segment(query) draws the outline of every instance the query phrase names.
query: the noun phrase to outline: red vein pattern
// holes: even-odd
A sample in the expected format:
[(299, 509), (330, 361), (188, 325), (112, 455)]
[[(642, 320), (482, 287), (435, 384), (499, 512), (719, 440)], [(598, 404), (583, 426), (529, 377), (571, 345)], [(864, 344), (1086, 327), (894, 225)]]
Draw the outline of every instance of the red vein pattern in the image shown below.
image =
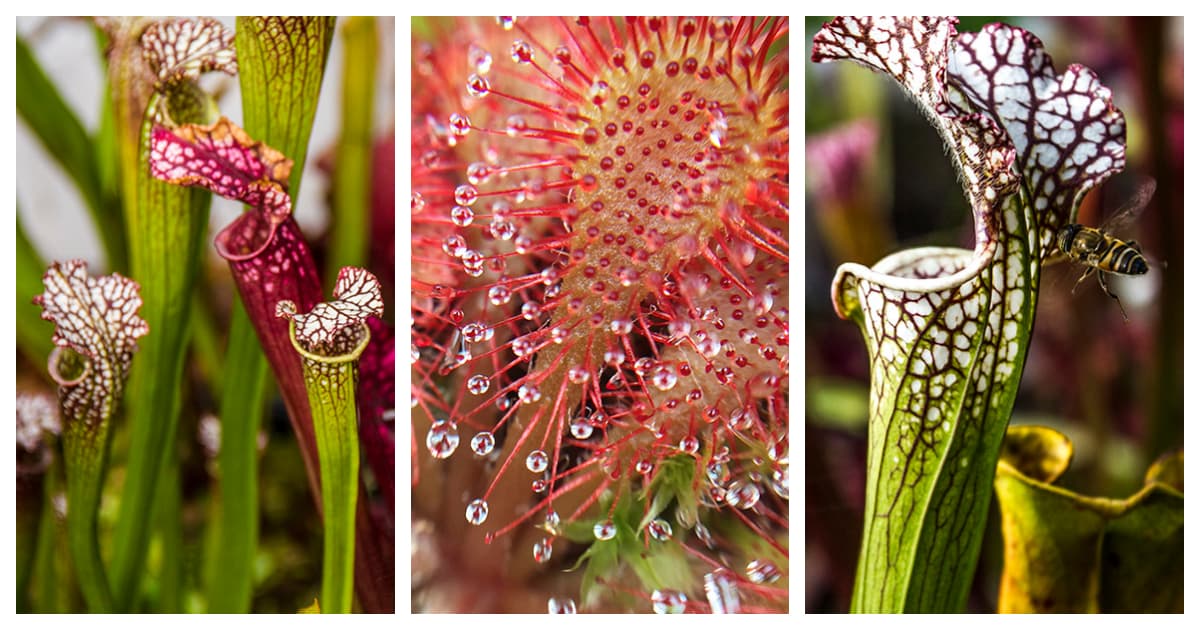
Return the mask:
[(854, 263), (842, 264), (832, 285), (837, 314), (860, 323), (870, 354), (872, 376), (869, 483), (859, 581), (871, 586), (855, 592), (854, 610), (864, 612), (956, 610), (964, 601), (982, 536), (980, 513), (987, 510), (995, 464), (1019, 384), (1033, 325), (1042, 263), (1053, 251), (1054, 234), (1073, 217), (1085, 192), (1124, 167), (1124, 120), (1091, 70), (1074, 65), (1058, 76), (1038, 39), (1022, 29), (994, 23), (978, 33), (957, 34), (954, 18), (890, 17), (840, 17), (825, 25), (814, 38), (813, 61), (847, 60), (893, 77), (921, 108), (948, 145), (972, 208), (977, 237), (974, 251), (928, 247), (894, 253), (870, 268)]
[(353, 267), (345, 267), (340, 271), (334, 290), (334, 301), (317, 304), (309, 313), (299, 314), (295, 304), (286, 300), (279, 302), (276, 309), (276, 316), (294, 321), (296, 339), (306, 351), (332, 357), (348, 353), (362, 340), (363, 326), (369, 316), (382, 316), (384, 306), (380, 285), (376, 277), (364, 269)]
[(51, 356), (51, 373), (61, 385), (60, 396), (63, 414), (69, 420), (81, 420), (92, 429), (112, 414), (129, 370), (137, 339), (149, 332), (147, 324), (136, 314), (142, 303), (137, 283), (118, 274), (95, 278), (87, 276), (87, 262), (79, 260), (51, 264), (43, 278), (46, 291), (34, 298), (34, 303), (43, 307), (42, 318), (56, 323), (52, 341), (60, 348), (66, 348), (83, 357), (86, 363), (81, 374), (68, 376), (60, 373), (56, 364), (62, 355), (58, 350)]
[(291, 214), (291, 202), (286, 189), (293, 162), (264, 143), (252, 140), (238, 125), (223, 117), (212, 125), (184, 125), (172, 130), (157, 125), (153, 131), (150, 152), (150, 169), (154, 177), (175, 185), (203, 187), (217, 194), (264, 210), (275, 224), (282, 221)]
[(237, 66), (234, 45), (234, 32), (216, 20), (209, 18), (188, 18), (156, 22), (147, 28), (140, 40), (144, 58), (153, 71), (160, 85), (187, 79), (194, 80), (207, 71), (220, 71), (230, 75), (237, 75)]

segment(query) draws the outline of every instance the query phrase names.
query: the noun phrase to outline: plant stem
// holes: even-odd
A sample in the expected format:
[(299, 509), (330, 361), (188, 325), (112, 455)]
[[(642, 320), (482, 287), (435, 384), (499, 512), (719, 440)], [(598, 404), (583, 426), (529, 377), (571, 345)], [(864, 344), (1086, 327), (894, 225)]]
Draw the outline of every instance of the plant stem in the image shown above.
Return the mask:
[[(153, 125), (148, 116), (142, 127), (143, 147), (138, 178), (138, 198), (128, 217), (132, 275), (142, 284), (143, 316), (154, 333), (144, 340), (131, 374), (129, 390), (130, 447), (126, 480), (114, 541), (114, 589), (119, 609), (127, 610), (136, 598), (149, 538), (149, 522), (158, 481), (164, 470), (166, 455), (174, 441), (178, 420), (183, 367), (190, 330), (191, 301), (207, 230), (210, 193), (200, 189), (186, 189), (155, 180), (147, 169), (149, 138)], [(191, 122), (213, 116), (209, 99), (197, 88), (190, 94), (195, 100), (191, 121), (179, 111), (172, 112), (178, 119)], [(165, 106), (166, 96), (155, 94), (149, 107)]]
[(241, 299), (235, 299), (229, 336), (230, 342), (224, 358), (225, 378), (222, 384), (220, 415), (221, 424), (219, 517), (215, 524), (215, 568), (208, 585), (209, 613), (244, 613), (249, 611), (251, 601), (254, 559), (258, 540), (258, 465), (257, 438), (266, 390), (266, 362)]
[(64, 423), (63, 442), (67, 488), (67, 511), (66, 524), (69, 548), (76, 576), (90, 613), (109, 613), (114, 611), (114, 603), (101, 558), (97, 535), (97, 516), (106, 468), (110, 421), (105, 419), (93, 427), (83, 422), (68, 421)]
[(364, 324), (362, 341), (349, 354), (333, 357), (326, 357), (304, 351), (295, 340), (295, 325), (293, 321), (288, 325), (294, 346), (302, 358), (306, 388), (313, 415), (320, 465), (325, 533), (323, 557), (321, 611), (327, 613), (347, 613), (351, 611), (354, 581), (355, 524), (358, 493), (359, 453), (356, 406), (357, 362), (371, 335)]
[(342, 98), (342, 128), (337, 150), (337, 160), (334, 173), (333, 229), (329, 255), (326, 261), (326, 278), (335, 278), (342, 267), (363, 265), (366, 260), (370, 199), (372, 138), (376, 64), (378, 49), (376, 22), (373, 17), (352, 17), (345, 20), (342, 27), (344, 51)]

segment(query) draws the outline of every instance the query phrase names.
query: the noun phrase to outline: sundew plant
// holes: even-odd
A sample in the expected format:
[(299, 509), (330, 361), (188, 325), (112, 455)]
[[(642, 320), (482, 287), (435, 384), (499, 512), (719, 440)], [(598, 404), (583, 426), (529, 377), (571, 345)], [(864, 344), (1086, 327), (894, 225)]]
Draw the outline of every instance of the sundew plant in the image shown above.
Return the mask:
[[(815, 64), (850, 62), (893, 80), (938, 135), (970, 211), (965, 248), (924, 244), (895, 251), (893, 233), (886, 227), (871, 177), (879, 175), (880, 124), (865, 107), (857, 121), (809, 138), (810, 190), (825, 249), (852, 257), (831, 273), (832, 312), (857, 324), (865, 345), (867, 374), (865, 468), (861, 533), (848, 601), (851, 612), (957, 612), (966, 609), (987, 529), (989, 505), (994, 495), (999, 506), (1003, 572), (987, 597), (1000, 612), (1140, 612), (1182, 610), (1182, 451), (1140, 461), (1126, 485), (1092, 480), (1093, 497), (1058, 485), (1075, 452), (1069, 433), (1077, 434), (1081, 444), (1104, 431), (1082, 431), (1044, 412), (1037, 423), (1013, 418), (1025, 370), (1031, 365), (1048, 381), (1044, 401), (1075, 385), (1032, 361), (1041, 296), (1065, 295), (1100, 290), (1118, 274), (1131, 276), (1118, 290), (1137, 298), (1139, 284), (1163, 281), (1146, 266), (1126, 263), (1139, 248), (1105, 232), (1100, 219), (1081, 211), (1088, 193), (1129, 168), (1132, 131), (1111, 87), (1099, 73), (1081, 64), (1055, 66), (1042, 40), (1025, 29), (1001, 23), (984, 24), (977, 32), (959, 31), (957, 19), (944, 17), (838, 17), (815, 29), (810, 57)], [(811, 415), (850, 416), (832, 393), (810, 381)], [(811, 450), (809, 488), (833, 482), (822, 466), (832, 460)], [(1089, 310), (1113, 315), (1118, 326), (1131, 326), (1119, 305), (1105, 297)], [(1053, 267), (1082, 263), (1065, 282), (1047, 282)], [(1098, 244), (1084, 256), (1071, 242), (1082, 232)], [(823, 540), (846, 537), (845, 529), (829, 531), (821, 521), (812, 531)], [(1168, 204), (1176, 187), (1168, 168), (1154, 171), (1167, 182)], [(1151, 182), (1126, 195), (1144, 202), (1150, 197)], [(820, 363), (833, 359), (827, 343), (817, 343)], [(855, 82), (883, 81), (857, 68)], [(888, 254), (868, 268), (860, 257)], [(826, 501), (837, 498), (834, 490), (812, 492)], [(1052, 325), (1064, 321), (1062, 313), (1045, 315)], [(1152, 455), (1180, 444), (1181, 434)], [(1081, 340), (1066, 349), (1082, 351), (1090, 346)], [(1181, 391), (1166, 390), (1169, 400), (1182, 400)], [(899, 155), (916, 148), (897, 141)], [(1120, 355), (1108, 358), (1114, 364), (1134, 360)], [(1074, 282), (1083, 270), (1092, 284)], [(933, 187), (920, 179), (911, 188)], [(1130, 319), (1150, 313), (1142, 307)]]
[[(80, 226), (48, 226), (62, 234), (93, 229), (103, 254), (94, 258), (47, 256), (25, 229), (43, 221), (38, 204), (19, 204), (31, 189), (53, 185), (49, 176), (19, 183), (17, 231), (18, 445), (17, 610), (33, 612), (392, 612), (394, 608), (394, 351), (391, 318), (385, 296), (393, 295), (394, 140), (387, 115), (375, 115), (376, 94), (389, 94), (388, 21), (371, 18), (106, 18), (44, 21), (36, 28), (18, 27), (16, 97), (20, 122), (79, 195), (88, 217)], [(65, 97), (64, 83), (42, 68), (40, 54), (54, 51), (40, 41), (59, 28), (92, 35), (104, 75), (92, 129)], [(304, 200), (324, 225), (302, 226), (295, 217), (306, 160), (318, 163), (302, 184), (324, 190)], [(341, 102), (328, 119), (330, 140), (312, 141), (319, 102)], [(229, 221), (209, 216), (215, 198), (235, 201)]]
[(759, 612), (787, 610), (788, 568), (789, 172), (788, 19), (778, 17), (496, 18), (413, 21), (412, 228), (413, 610), (468, 612)]

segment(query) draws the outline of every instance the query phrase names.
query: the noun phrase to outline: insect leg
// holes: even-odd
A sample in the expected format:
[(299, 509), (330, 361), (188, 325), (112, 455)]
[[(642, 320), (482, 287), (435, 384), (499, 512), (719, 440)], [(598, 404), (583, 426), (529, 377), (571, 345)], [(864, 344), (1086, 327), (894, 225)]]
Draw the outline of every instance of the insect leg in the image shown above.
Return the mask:
[(1083, 274), (1077, 281), (1071, 291), (1072, 295), (1074, 295), (1079, 285), (1091, 274), (1097, 270), (1093, 267), (1088, 267)]
[(1126, 322), (1128, 322), (1128, 317), (1118, 296), (1110, 290), (1107, 284), (1105, 272), (1102, 271), (1098, 273), (1098, 280), (1101, 287), (1107, 295), (1116, 301)]

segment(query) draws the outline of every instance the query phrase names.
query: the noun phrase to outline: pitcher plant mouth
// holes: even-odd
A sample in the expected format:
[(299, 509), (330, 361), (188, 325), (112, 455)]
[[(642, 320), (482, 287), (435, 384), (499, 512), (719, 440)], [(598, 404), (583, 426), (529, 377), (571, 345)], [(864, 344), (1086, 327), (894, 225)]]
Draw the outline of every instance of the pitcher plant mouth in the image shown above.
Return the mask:
[(814, 37), (813, 62), (847, 60), (895, 79), (943, 138), (971, 209), (975, 235), (975, 251), (935, 247), (911, 249), (888, 256), (871, 268), (852, 262), (839, 266), (830, 291), (836, 315), (858, 323), (869, 353), (871, 374), (868, 469), (865, 523), (852, 609), (859, 612), (956, 611), (964, 604), (981, 541), (995, 467), (1030, 343), (1043, 262), (1052, 254), (1058, 229), (1072, 220), (1085, 193), (1124, 166), (1124, 116), (1113, 106), (1111, 94), (1091, 71), (1075, 64), (1058, 76), (1038, 39), (1022, 29), (992, 23), (978, 33), (957, 33), (955, 18), (841, 17), (826, 24)]

